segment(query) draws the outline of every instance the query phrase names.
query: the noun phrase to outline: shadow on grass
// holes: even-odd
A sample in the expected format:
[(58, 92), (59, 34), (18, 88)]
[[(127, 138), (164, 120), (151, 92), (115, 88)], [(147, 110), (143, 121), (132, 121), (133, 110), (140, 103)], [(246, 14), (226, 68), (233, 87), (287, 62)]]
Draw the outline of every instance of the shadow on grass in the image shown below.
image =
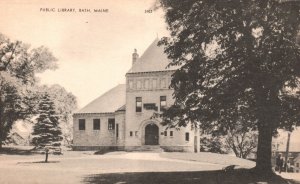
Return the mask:
[(31, 151), (34, 149), (21, 149), (8, 147), (4, 147), (0, 150), (0, 154), (13, 155), (32, 155), (35, 154)]
[(295, 183), (293, 182), (289, 182), (278, 176), (274, 174), (267, 176), (259, 176), (251, 170), (241, 169), (229, 172), (219, 171), (208, 171), (186, 172), (146, 172), (124, 173), (100, 174), (94, 175), (90, 175), (84, 178), (83, 182), (87, 184), (109, 184), (113, 183), (118, 184), (174, 184), (284, 184)]
[(46, 164), (55, 163), (59, 163), (59, 161), (50, 161), (46, 162), (42, 161), (38, 161), (34, 162), (19, 162), (16, 164)]

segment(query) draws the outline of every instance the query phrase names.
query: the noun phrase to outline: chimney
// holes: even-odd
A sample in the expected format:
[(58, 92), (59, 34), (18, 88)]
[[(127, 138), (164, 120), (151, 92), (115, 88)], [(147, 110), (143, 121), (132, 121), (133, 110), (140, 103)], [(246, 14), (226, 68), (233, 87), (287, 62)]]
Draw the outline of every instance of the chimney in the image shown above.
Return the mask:
[(134, 49), (134, 53), (132, 55), (132, 65), (134, 65), (137, 60), (138, 60), (139, 56), (137, 52), (137, 49)]

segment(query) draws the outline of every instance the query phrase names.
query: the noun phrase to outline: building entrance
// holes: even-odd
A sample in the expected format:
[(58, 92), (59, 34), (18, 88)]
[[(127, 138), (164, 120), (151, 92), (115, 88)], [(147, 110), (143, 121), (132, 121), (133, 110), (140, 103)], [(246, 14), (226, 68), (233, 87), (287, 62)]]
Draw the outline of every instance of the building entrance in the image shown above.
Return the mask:
[(145, 128), (145, 145), (158, 145), (159, 143), (159, 129), (157, 125), (153, 124), (148, 124)]

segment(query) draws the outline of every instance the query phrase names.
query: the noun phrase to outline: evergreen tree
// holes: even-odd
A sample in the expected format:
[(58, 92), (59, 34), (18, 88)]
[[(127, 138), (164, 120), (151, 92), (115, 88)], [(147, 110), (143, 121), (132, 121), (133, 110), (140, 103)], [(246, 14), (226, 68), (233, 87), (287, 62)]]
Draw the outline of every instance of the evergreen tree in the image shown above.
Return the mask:
[(35, 115), (37, 95), (35, 90), (38, 83), (36, 76), (36, 74), (41, 73), (49, 69), (57, 69), (57, 60), (49, 50), (48, 48), (44, 47), (32, 48), (27, 44), (23, 43), (20, 41), (12, 41), (0, 33), (0, 150), (2, 145), (7, 138), (14, 123), (18, 120), (30, 120), (34, 114)]
[(32, 140), (33, 144), (37, 147), (54, 146), (60, 146), (62, 138), (62, 132), (60, 127), (59, 126), (59, 117), (56, 115), (53, 101), (51, 100), (48, 94), (45, 94), (42, 98), (41, 102), (39, 104), (39, 115), (37, 119), (37, 123), (34, 126), (32, 135), (34, 136)]

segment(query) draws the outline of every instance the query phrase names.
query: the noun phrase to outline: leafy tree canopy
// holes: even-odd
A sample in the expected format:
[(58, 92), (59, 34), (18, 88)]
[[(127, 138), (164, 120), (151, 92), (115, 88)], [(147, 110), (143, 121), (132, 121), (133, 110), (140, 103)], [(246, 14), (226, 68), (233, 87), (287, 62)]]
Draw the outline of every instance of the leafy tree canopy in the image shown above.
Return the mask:
[(19, 41), (12, 41), (0, 33), (0, 147), (1, 149), (2, 143), (6, 138), (14, 122), (19, 119), (25, 119), (32, 115), (33, 111), (35, 110), (36, 94), (33, 93), (37, 79), (35, 74), (40, 73), (48, 69), (56, 69), (57, 67), (56, 59), (50, 51), (45, 47), (35, 48), (31, 49), (30, 46)]
[(244, 129), (249, 130), (259, 130), (256, 170), (271, 171), (271, 145), (272, 135), (280, 126), (291, 130), (294, 125), (299, 125), (299, 114), (300, 110), (299, 95), (300, 59), (300, 53), (299, 44), (296, 43), (299, 27), (300, 18), (299, 5), (298, 1), (250, 0), (161, 0), (161, 5), (165, 11), (165, 17), (171, 36), (163, 38), (159, 44), (165, 45), (165, 51), (172, 61), (169, 65), (178, 65), (182, 66), (173, 75), (171, 86), (174, 90), (175, 103), (164, 114), (165, 122), (174, 126), (184, 126), (191, 122), (207, 131), (216, 131), (226, 134), (228, 129), (232, 129), (236, 126), (235, 122), (241, 122)]

